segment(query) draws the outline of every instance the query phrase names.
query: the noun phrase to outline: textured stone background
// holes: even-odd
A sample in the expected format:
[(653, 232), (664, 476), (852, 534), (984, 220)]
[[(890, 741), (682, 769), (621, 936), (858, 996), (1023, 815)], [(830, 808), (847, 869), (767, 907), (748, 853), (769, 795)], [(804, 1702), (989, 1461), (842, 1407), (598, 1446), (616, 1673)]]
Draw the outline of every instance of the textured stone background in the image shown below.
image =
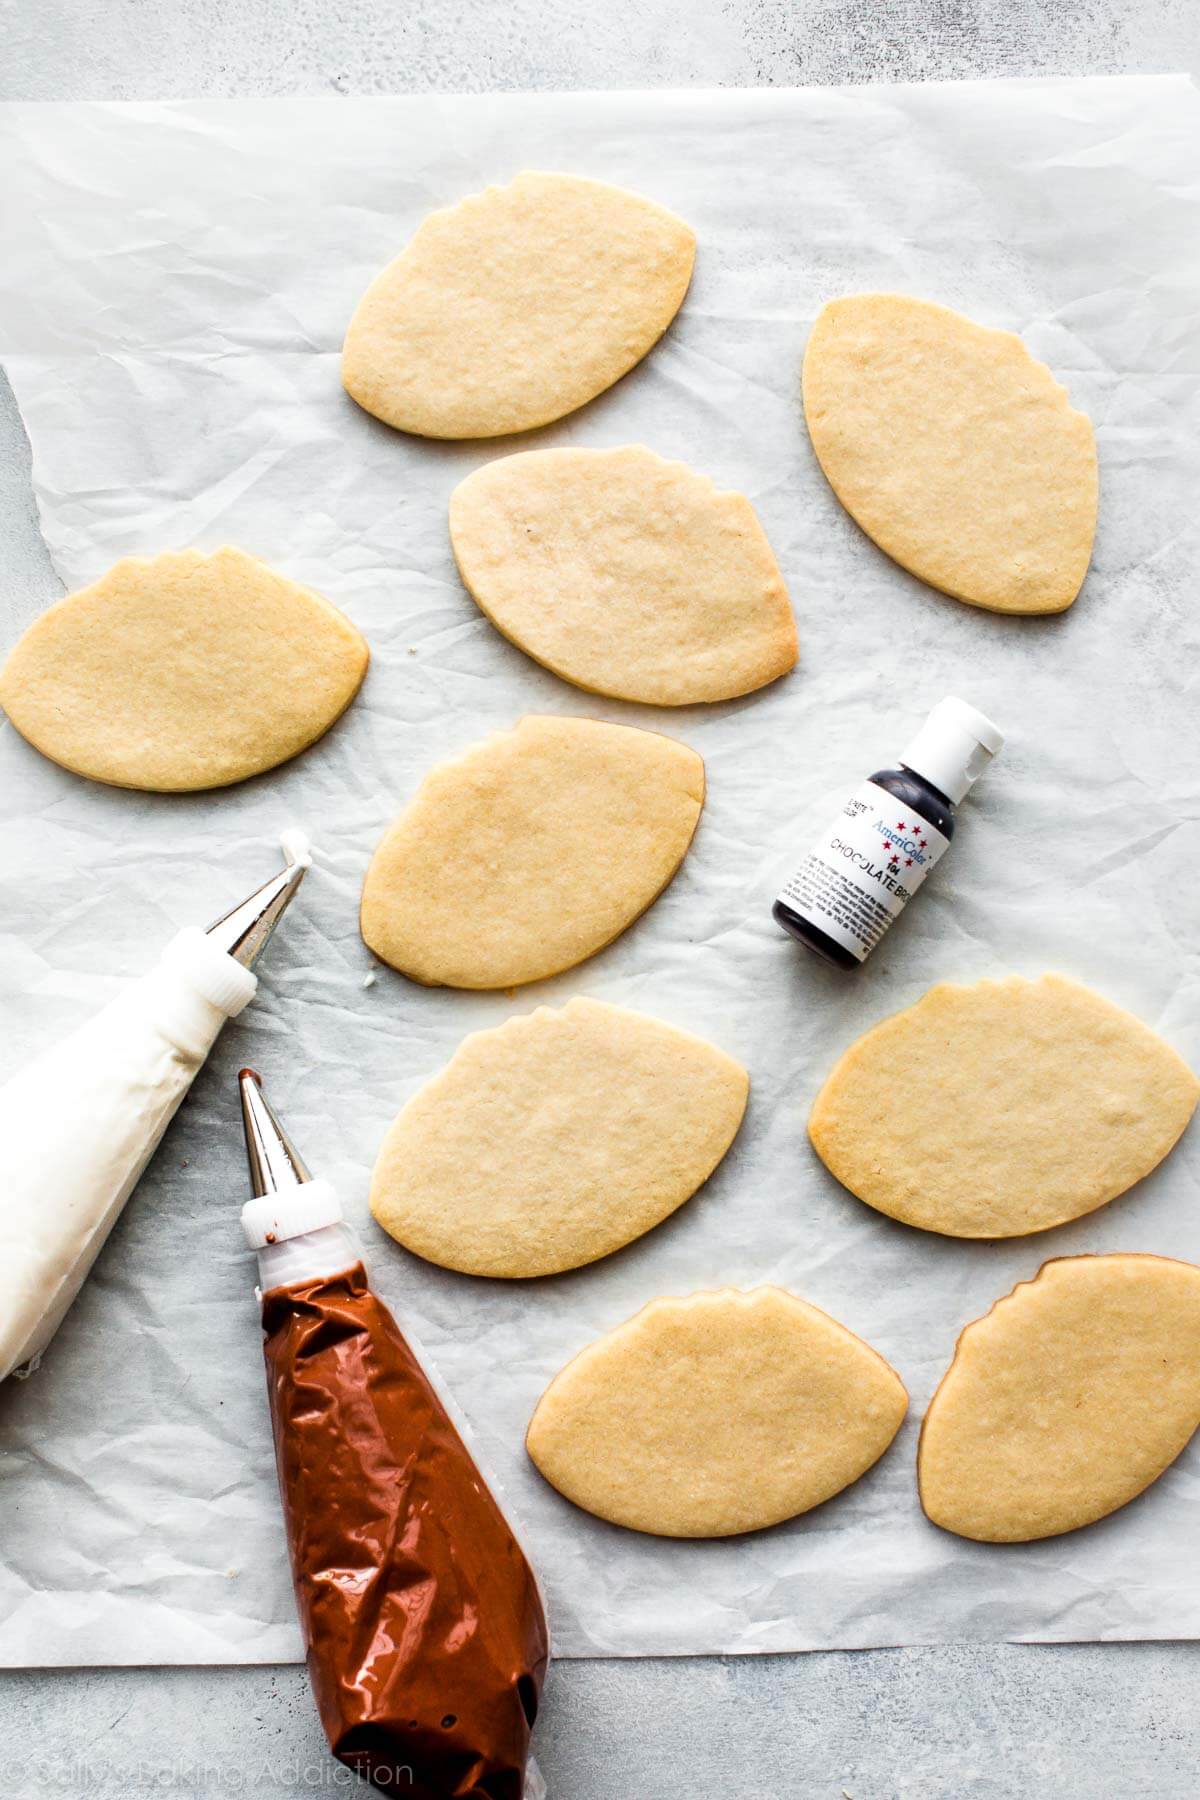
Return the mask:
[[(1200, 7), (1195, 0), (557, 0), (32, 0), (0, 0), (0, 98), (49, 100), (506, 89), (835, 83), (1200, 69)], [(1194, 1645), (966, 1646), (788, 1657), (565, 1664), (552, 1671), (537, 1745), (553, 1800), (1088, 1800), (1195, 1800), (1200, 1791), (1200, 1650)], [(273, 1800), (347, 1791), (324, 1752), (301, 1668), (33, 1671), (0, 1677), (0, 1800), (133, 1800), (162, 1793), (202, 1800), (240, 1793)], [(52, 592), (53, 579), (36, 527), (22, 427), (0, 378), (0, 552), (5, 580)]]
[(1200, 25), (1195, 0), (556, 0), (176, 0), (0, 0), (3, 39), (0, 95), (14, 99), (155, 98), (232, 94), (387, 93), (417, 90), (549, 89), (699, 85), (815, 84), (1049, 74), (1104, 74), (1200, 67)]

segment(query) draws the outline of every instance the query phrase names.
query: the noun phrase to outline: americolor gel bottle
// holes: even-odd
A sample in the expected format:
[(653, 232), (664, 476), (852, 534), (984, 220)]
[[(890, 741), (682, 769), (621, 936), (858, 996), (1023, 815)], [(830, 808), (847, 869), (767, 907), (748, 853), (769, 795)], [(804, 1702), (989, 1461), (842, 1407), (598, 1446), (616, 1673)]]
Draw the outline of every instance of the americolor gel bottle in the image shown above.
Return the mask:
[(239, 1079), (253, 1194), (242, 1213), (247, 1242), (257, 1251), (269, 1401), (294, 1583), (316, 1703), (334, 1756), (385, 1792), (413, 1800), (528, 1800), (545, 1794), (540, 1774), (525, 1762), (549, 1652), (545, 1619), (535, 1577), (498, 1504), (392, 1316), (370, 1288), (358, 1244), (329, 1182), (312, 1179), (262, 1094), (258, 1075), (245, 1069)]
[(773, 916), (793, 937), (838, 967), (848, 969), (863, 962), (947, 850), (955, 829), (955, 808), (1003, 745), (1003, 735), (981, 712), (954, 697), (941, 701), (900, 757), (899, 766), (875, 772), (855, 793), (774, 902)]

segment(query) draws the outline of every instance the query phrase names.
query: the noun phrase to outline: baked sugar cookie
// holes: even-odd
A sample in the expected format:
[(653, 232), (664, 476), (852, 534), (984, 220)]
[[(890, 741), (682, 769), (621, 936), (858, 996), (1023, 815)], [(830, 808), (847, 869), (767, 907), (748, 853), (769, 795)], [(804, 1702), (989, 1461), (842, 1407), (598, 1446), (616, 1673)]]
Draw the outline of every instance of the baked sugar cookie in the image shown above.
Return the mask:
[(118, 786), (156, 791), (196, 790), (223, 786), (272, 768), (314, 743), (347, 708), (362, 683), (370, 656), (364, 639), (347, 618), (326, 600), (237, 549), (227, 547), (210, 554), (189, 550), (120, 560), (100, 580), (52, 605), (20, 638), (0, 673), (0, 701), (14, 726), (43, 754), (78, 774)]
[(874, 1350), (824, 1313), (774, 1286), (745, 1292), (729, 1288), (656, 1301), (579, 1353), (550, 1384), (535, 1409), (526, 1438), (529, 1455), (544, 1477), (573, 1503), (615, 1524), (668, 1537), (719, 1537), (766, 1527), (815, 1507), (860, 1477), (887, 1449), (903, 1421), (908, 1399), (899, 1377)]
[(574, 1268), (606, 1255), (651, 1229), (689, 1198), (722, 1159), (743, 1120), (749, 1079), (739, 1063), (700, 1039), (643, 1015), (580, 997), (559, 1012), (545, 1008), (466, 1038), (446, 1068), (406, 1105), (386, 1137), (373, 1174), (370, 1205), (378, 1222), (405, 1247), (435, 1263), (478, 1276), (532, 1277)]
[(825, 305), (810, 335), (802, 369), (805, 414), (815, 453), (838, 499), (878, 546), (921, 580), (969, 604), (1004, 612), (1034, 614), (1061, 612), (1074, 601), (1088, 568), (1096, 524), (1098, 484), (1094, 432), (1088, 417), (1070, 407), (1066, 392), (1011, 332), (986, 328), (945, 307), (900, 294), (851, 295)]
[(1002, 1238), (1045, 1230), (1102, 1207), (1148, 1174), (1180, 1138), (1200, 1097), (1200, 1084), (1176, 1052), (1133, 1016), (1075, 981), (1048, 974), (1033, 982), (1018, 977), (933, 987), (917, 1004), (875, 1026), (842, 1056), (816, 1099), (809, 1122), (811, 1142), (831, 1172), (862, 1201), (912, 1226), (962, 1238)]
[(1061, 1534), (1100, 1519), (1139, 1495), (1172, 1464), (1200, 1424), (1200, 1268), (1152, 1255), (1110, 1254), (1053, 1260), (965, 1329), (924, 1421), (917, 1460), (921, 1502), (932, 1522), (959, 1535), (986, 1542), (1022, 1542)]
[(487, 438), (538, 427), (578, 408), (618, 380), (650, 350), (669, 326), (689, 286), (695, 254), (695, 233), (677, 217), (648, 199), (605, 183), (557, 174), (526, 172), (506, 187), (491, 187), (425, 219), (404, 251), (372, 283), (351, 319), (343, 352), (343, 382), (350, 395), (369, 412), (398, 429), (433, 438)]
[(450, 497), (450, 533), (462, 578), (483, 612), (513, 642), (553, 672), (585, 689), (622, 699), (668, 706), (720, 700), (754, 691), (792, 668), (798, 655), (795, 625), (782, 577), (754, 509), (743, 494), (717, 491), (710, 479), (638, 445), (612, 450), (562, 449), (531, 451), (492, 461), (471, 474)]
[(434, 769), (380, 843), (368, 870), (362, 895), (361, 930), (368, 947), (383, 960), (421, 983), (480, 989), (511, 987), (548, 977), (576, 964), (611, 942), (655, 900), (677, 871), (693, 836), (704, 799), (704, 762), (684, 744), (656, 733), (579, 718), (532, 716)]

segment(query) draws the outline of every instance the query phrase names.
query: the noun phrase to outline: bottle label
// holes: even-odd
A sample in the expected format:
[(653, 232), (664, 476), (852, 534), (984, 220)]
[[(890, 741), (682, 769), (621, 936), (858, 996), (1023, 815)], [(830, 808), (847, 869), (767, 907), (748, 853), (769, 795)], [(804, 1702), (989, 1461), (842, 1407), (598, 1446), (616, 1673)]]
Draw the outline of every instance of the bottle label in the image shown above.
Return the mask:
[(868, 781), (861, 786), (779, 895), (781, 902), (853, 954), (861, 962), (865, 959), (943, 854), (951, 840), (883, 788)]

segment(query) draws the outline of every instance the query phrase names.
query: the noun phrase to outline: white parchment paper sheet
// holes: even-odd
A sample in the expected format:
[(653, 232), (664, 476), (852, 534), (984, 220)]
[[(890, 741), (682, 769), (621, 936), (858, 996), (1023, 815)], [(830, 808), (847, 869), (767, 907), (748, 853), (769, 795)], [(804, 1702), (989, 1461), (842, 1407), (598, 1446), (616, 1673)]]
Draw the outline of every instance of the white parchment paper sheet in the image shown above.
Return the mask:
[[(1166, 1638), (1200, 1631), (1196, 1446), (1128, 1513), (1058, 1542), (988, 1549), (937, 1532), (919, 1513), (913, 1463), (919, 1417), (964, 1325), (1052, 1254), (1118, 1248), (1200, 1258), (1200, 1140), (1193, 1131), (1157, 1173), (1096, 1217), (1028, 1242), (956, 1243), (891, 1224), (840, 1190), (807, 1147), (806, 1111), (833, 1059), (865, 1028), (941, 979), (1061, 969), (1109, 993), (1200, 1061), (1195, 870), (1200, 849), (1195, 682), (1200, 644), (1193, 545), (1200, 421), (1200, 110), (1185, 78), (878, 89), (7, 108), (0, 350), (29, 429), (43, 530), (64, 585), (86, 583), (123, 553), (234, 541), (330, 595), (368, 634), (375, 659), (362, 697), (327, 738), (291, 766), (226, 792), (174, 798), (115, 791), (64, 774), (3, 728), (2, 1074), (84, 1017), (183, 923), (214, 916), (271, 871), (280, 826), (306, 824), (319, 862), (265, 962), (260, 999), (225, 1035), (39, 1374), (0, 1392), (4, 1663), (282, 1660), (299, 1654), (267, 1426), (251, 1265), (236, 1223), (246, 1185), (233, 1075), (253, 1062), (314, 1169), (336, 1180), (364, 1235), (375, 1280), (467, 1419), (543, 1574), (559, 1654), (743, 1652), (965, 1638)], [(470, 1031), (576, 992), (628, 1004), (714, 1038), (753, 1072), (746, 1128), (709, 1187), (649, 1238), (595, 1267), (525, 1286), (464, 1279), (413, 1260), (375, 1230), (366, 1211), (367, 1172), (391, 1116)], [(1005, 620), (938, 597), (888, 563), (841, 512), (813, 462), (799, 406), (798, 367), (808, 327), (825, 298), (864, 287), (910, 290), (1019, 331), (1097, 422), (1104, 488), (1095, 564), (1077, 606), (1060, 619)], [(909, 1384), (912, 1416), (895, 1448), (861, 1484), (807, 1518), (743, 1540), (673, 1544), (605, 1527), (550, 1492), (524, 1460), (522, 1430), (542, 1387), (572, 1352), (655, 1296), (722, 1283), (782, 1282), (870, 1339)], [(711, 796), (685, 869), (647, 917), (587, 966), (515, 997), (424, 990), (371, 963), (355, 929), (359, 883), (375, 841), (431, 763), (531, 710), (583, 713), (676, 732), (706, 756)], [(484, 622), (458, 582), (446, 538), (446, 497), (467, 471), (523, 443), (613, 446), (633, 440), (686, 460), (754, 498), (789, 582), (802, 635), (801, 667), (765, 693), (723, 706), (658, 713), (581, 694), (536, 667)], [(359, 292), (428, 211), (530, 165), (624, 182), (679, 210), (700, 234), (696, 280), (676, 326), (640, 369), (571, 420), (519, 442), (436, 445), (397, 435), (358, 411), (338, 386), (338, 344)], [(858, 978), (829, 971), (775, 931), (769, 903), (813, 834), (946, 692), (959, 692), (999, 720), (1010, 743), (968, 804), (949, 862)], [(54, 596), (6, 592), (6, 642)]]

